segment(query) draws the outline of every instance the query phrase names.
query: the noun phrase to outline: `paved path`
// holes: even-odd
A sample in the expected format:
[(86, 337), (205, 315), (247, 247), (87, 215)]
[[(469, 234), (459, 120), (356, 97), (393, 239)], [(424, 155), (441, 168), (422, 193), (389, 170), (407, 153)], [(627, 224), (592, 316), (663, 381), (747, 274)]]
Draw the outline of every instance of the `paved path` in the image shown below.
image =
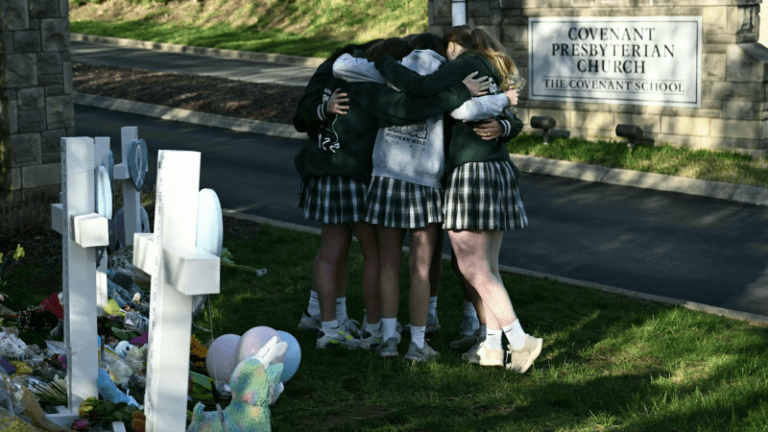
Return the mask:
[[(531, 222), (530, 228), (506, 235), (501, 258), (502, 263), (523, 273), (574, 279), (586, 286), (594, 283), (640, 293), (690, 301), (745, 312), (768, 315), (768, 235), (764, 228), (768, 219), (768, 207), (739, 203), (726, 199), (717, 199), (525, 173), (521, 180), (524, 200)], [(113, 147), (119, 143), (119, 126), (136, 125), (152, 150), (180, 148), (203, 151), (202, 187), (210, 187), (217, 191), (225, 208), (253, 215), (309, 226), (295, 207), (298, 181), (291, 159), (301, 144), (300, 140), (234, 133), (225, 129), (170, 122), (77, 105), (77, 135), (112, 136)], [(199, 123), (207, 117), (160, 107), (143, 107), (117, 100), (123, 108), (157, 116), (162, 112), (170, 112), (178, 117), (197, 117), (193, 123)], [(550, 165), (551, 173), (572, 177), (595, 176), (590, 167), (563, 168), (562, 164), (533, 160), (541, 166)], [(86, 45), (73, 50), (73, 59), (80, 62), (84, 51), (95, 60), (99, 50)], [(131, 61), (133, 67), (139, 66), (145, 56), (152, 58), (157, 53), (136, 52)], [(649, 185), (656, 186), (674, 183), (675, 179), (654, 178)], [(756, 188), (747, 195), (759, 198), (764, 190)], [(197, 65), (201, 61), (177, 60), (181, 64)], [(284, 130), (284, 135), (297, 137), (294, 131)], [(155, 182), (151, 170), (147, 184)], [(221, 125), (220, 118), (211, 123)]]
[(212, 76), (259, 83), (271, 83), (298, 86), (306, 86), (316, 67), (309, 65), (293, 65), (264, 60), (255, 60), (221, 57), (213, 57), (189, 53), (181, 53), (105, 44), (78, 41), (79, 37), (74, 37), (71, 43), (72, 60), (78, 62), (127, 68), (139, 68), (148, 70)]

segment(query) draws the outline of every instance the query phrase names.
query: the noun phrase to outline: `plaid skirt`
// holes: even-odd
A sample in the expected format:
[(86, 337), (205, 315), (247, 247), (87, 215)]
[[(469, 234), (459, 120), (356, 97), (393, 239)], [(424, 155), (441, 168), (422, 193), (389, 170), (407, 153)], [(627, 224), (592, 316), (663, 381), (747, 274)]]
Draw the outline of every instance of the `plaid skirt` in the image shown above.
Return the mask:
[(446, 190), (443, 228), (450, 230), (504, 230), (519, 229), (528, 225), (528, 221), (523, 205), (517, 181), (510, 162), (469, 162), (461, 165), (451, 172)]
[(303, 208), (303, 216), (307, 219), (316, 220), (324, 224), (342, 224), (362, 221), (364, 217), (364, 205), (366, 188), (364, 183), (349, 177), (333, 176), (311, 176), (306, 183), (302, 182), (301, 191), (299, 201), (299, 207)]
[(442, 223), (442, 190), (401, 180), (375, 176), (372, 180), (365, 198), (365, 221), (372, 224), (395, 228), (420, 228), (432, 223)]

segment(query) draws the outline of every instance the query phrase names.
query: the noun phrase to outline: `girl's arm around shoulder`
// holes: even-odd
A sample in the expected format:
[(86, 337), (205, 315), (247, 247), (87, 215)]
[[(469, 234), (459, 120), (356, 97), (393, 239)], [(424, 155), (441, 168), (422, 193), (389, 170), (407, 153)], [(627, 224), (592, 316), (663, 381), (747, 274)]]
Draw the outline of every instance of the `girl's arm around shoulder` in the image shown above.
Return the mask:
[(451, 116), (456, 119), (466, 122), (482, 120), (500, 115), (509, 102), (508, 97), (503, 93), (495, 95), (491, 95), (473, 98), (461, 105), (462, 106), (451, 112)]
[(432, 96), (424, 97), (417, 97), (393, 90), (386, 86), (371, 84), (365, 96), (357, 98), (353, 94), (352, 99), (358, 102), (366, 110), (372, 113), (382, 122), (386, 125), (406, 125), (448, 112), (452, 111), (471, 98), (471, 94), (464, 84), (459, 83), (452, 86), (447, 90)]
[(344, 54), (337, 59), (333, 65), (333, 75), (337, 78), (341, 79), (347, 82), (370, 82), (385, 83), (385, 79), (376, 68), (375, 65), (364, 58), (356, 58), (349, 54)]
[(422, 75), (406, 67), (387, 54), (383, 54), (376, 59), (375, 66), (385, 79), (404, 92), (416, 96), (427, 96), (436, 94), (460, 82), (468, 75), (475, 71), (470, 64), (464, 61), (460, 57), (453, 61), (447, 63), (432, 74)]

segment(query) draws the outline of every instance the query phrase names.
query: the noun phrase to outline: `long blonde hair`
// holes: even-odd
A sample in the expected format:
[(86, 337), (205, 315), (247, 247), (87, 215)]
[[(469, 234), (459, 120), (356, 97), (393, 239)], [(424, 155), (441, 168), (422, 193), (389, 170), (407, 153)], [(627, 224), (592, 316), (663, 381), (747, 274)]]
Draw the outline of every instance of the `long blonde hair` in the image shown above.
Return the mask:
[(510, 82), (510, 77), (519, 74), (517, 67), (507, 53), (503, 45), (495, 38), (486, 31), (481, 29), (472, 29), (465, 25), (451, 28), (443, 37), (446, 46), (451, 42), (457, 43), (465, 49), (465, 53), (472, 54), (481, 55), (487, 58), (501, 78), (500, 89), (502, 91), (506, 90)]

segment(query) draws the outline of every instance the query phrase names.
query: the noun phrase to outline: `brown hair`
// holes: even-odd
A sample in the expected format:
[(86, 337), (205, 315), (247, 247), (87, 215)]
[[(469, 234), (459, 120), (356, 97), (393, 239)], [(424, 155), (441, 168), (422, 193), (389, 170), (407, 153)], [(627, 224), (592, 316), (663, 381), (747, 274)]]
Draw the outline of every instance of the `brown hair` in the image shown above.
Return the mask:
[(421, 33), (414, 36), (408, 40), (408, 46), (410, 50), (418, 50), (429, 49), (445, 57), (447, 56), (446, 45), (440, 36), (430, 33)]
[(364, 51), (371, 46), (383, 40), (384, 39), (375, 39), (364, 44), (349, 44), (345, 46), (337, 48), (329, 58), (335, 60), (339, 57), (344, 54), (352, 54), (356, 50), (362, 50)]
[(481, 29), (476, 29), (472, 30), (467, 25), (452, 27), (443, 37), (446, 48), (450, 42), (456, 43), (464, 48), (468, 54), (481, 55), (488, 59), (501, 77), (500, 89), (505, 91), (509, 84), (509, 78), (514, 75), (518, 75), (518, 69), (512, 60), (508, 55), (502, 44), (486, 31)]
[(365, 53), (366, 59), (370, 61), (374, 61), (382, 54), (388, 54), (398, 61), (410, 53), (407, 42), (404, 39), (395, 37), (386, 39), (375, 44), (368, 48)]

